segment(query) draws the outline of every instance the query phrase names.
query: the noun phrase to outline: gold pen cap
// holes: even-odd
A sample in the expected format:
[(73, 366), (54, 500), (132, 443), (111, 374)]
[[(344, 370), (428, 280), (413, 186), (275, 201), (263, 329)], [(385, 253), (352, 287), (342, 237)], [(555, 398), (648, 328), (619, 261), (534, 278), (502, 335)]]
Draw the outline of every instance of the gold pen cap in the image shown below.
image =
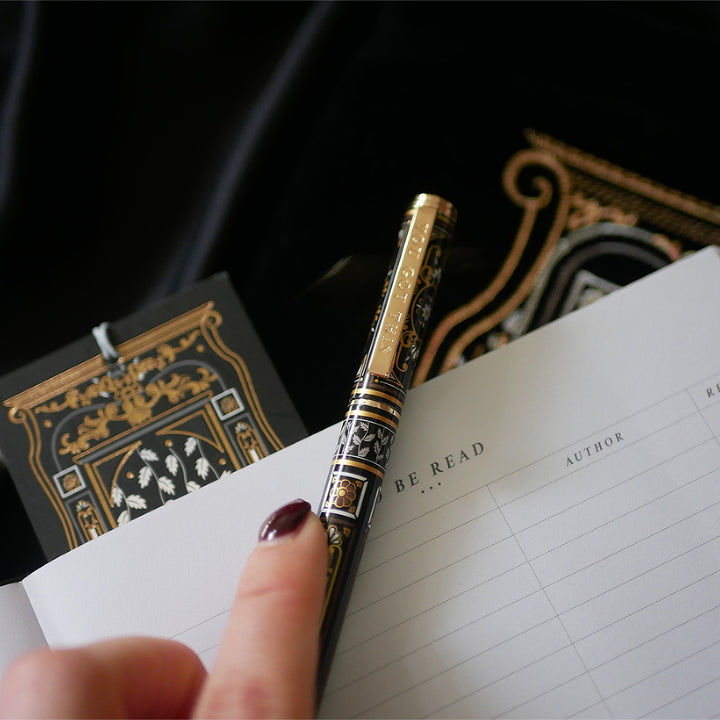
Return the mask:
[(423, 193), (416, 196), (408, 209), (408, 213), (420, 207), (427, 207), (435, 209), (437, 213), (445, 216), (454, 224), (457, 220), (457, 209), (452, 203), (437, 195)]
[(386, 291), (378, 312), (378, 319), (374, 327), (368, 355), (367, 371), (375, 376), (394, 380), (406, 388), (410, 382), (439, 280), (445, 254), (444, 247), (453, 233), (458, 212), (453, 204), (436, 195), (422, 193), (416, 196), (405, 214), (395, 261), (391, 267)]

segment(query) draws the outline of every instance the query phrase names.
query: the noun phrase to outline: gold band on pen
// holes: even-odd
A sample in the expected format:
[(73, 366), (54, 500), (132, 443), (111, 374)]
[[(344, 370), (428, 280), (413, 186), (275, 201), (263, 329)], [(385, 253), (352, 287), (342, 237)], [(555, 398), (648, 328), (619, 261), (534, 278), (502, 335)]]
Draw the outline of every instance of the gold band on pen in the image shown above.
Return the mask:
[(367, 407), (382, 411), (399, 418), (401, 414), (396, 405), (392, 406), (386, 403), (378, 402), (364, 398), (353, 401), (348, 411), (354, 410), (360, 407)]
[(354, 418), (376, 420), (379, 422), (384, 423), (389, 428), (396, 432), (398, 423), (385, 416), (374, 413), (372, 413), (362, 410), (355, 410), (350, 412), (346, 413), (346, 417), (352, 415)]
[(350, 467), (359, 468), (371, 473), (381, 478), (384, 478), (384, 470), (379, 470), (371, 465), (361, 462), (345, 458), (341, 459), (333, 460), (332, 466), (333, 468), (346, 466)]

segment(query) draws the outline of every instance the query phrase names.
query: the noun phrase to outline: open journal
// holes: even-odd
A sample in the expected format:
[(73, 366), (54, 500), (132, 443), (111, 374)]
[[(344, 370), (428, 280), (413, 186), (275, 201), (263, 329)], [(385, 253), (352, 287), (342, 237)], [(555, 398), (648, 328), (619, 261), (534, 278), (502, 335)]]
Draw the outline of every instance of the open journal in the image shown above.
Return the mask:
[[(573, 314), (411, 391), (320, 711), (323, 716), (702, 717), (720, 714), (720, 254), (713, 247), (676, 263)], [(127, 632), (180, 638), (211, 664), (240, 571), (264, 516), (295, 496), (318, 502), (339, 428), (331, 427), (60, 557), (16, 585), (0, 588), (0, 639), (5, 659), (28, 646), (81, 643)]]

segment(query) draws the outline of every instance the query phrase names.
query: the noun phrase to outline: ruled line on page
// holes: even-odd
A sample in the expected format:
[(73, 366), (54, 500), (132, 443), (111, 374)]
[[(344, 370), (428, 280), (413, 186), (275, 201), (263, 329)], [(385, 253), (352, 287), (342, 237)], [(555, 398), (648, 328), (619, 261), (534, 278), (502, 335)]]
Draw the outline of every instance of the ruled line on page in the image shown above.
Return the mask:
[[(626, 518), (641, 510), (649, 508), (652, 504), (687, 489), (692, 485), (718, 471), (714, 466), (708, 471), (681, 484), (670, 488), (661, 494), (652, 496), (651, 498), (640, 504), (630, 507), (625, 511), (589, 528), (585, 531), (571, 537), (550, 548), (535, 555), (529, 555), (529, 561), (533, 562), (571, 545), (575, 542), (601, 530), (609, 528), (613, 523)], [(521, 538), (525, 535), (526, 531), (580, 509), (585, 505), (589, 505), (607, 493), (618, 490), (630, 483), (639, 479), (648, 473), (659, 469), (664, 466), (666, 462), (661, 462), (645, 470), (641, 471), (612, 487), (577, 503), (568, 506), (554, 513), (545, 521), (540, 521), (533, 526), (524, 529), (517, 534)], [(713, 443), (714, 439), (709, 439), (683, 452), (673, 456), (669, 460), (675, 460), (708, 444)], [(527, 544), (521, 539), (523, 545)]]
[[(692, 520), (714, 508), (720, 507), (720, 499), (703, 508), (694, 512), (658, 529), (650, 534), (641, 537), (629, 544), (624, 546), (613, 552), (601, 557), (596, 560), (550, 582), (544, 583), (544, 587), (550, 588), (570, 578), (586, 571), (600, 564), (616, 557), (630, 549), (659, 536), (671, 529), (676, 528), (688, 521)], [(606, 528), (621, 517), (617, 518), (596, 529)], [(683, 486), (684, 489), (695, 483), (698, 479), (697, 478)], [(708, 542), (720, 538), (719, 534), (705, 540)], [(687, 549), (686, 553), (691, 551), (700, 545)], [(550, 554), (558, 548), (543, 554), (545, 555)], [(719, 471), (713, 470), (709, 475)], [(668, 562), (676, 557), (669, 558)], [(653, 501), (646, 505), (651, 505)], [(648, 570), (655, 569), (650, 567)]]
[[(480, 520), (497, 511), (496, 506), (480, 514), (426, 538), (421, 542), (412, 546), (373, 565), (363, 568), (358, 572), (358, 576), (367, 574), (381, 567), (429, 544), (434, 542), (444, 536), (448, 535)], [(396, 527), (393, 532), (412, 523), (417, 522), (417, 517)], [(423, 515), (424, 519), (436, 512), (438, 508), (436, 508)], [(366, 545), (370, 546), (372, 542), (376, 542), (379, 538), (372, 538), (367, 541)], [(456, 502), (456, 498), (452, 502), (443, 504), (443, 506), (448, 506)]]
[[(680, 459), (697, 450), (714, 443), (714, 438), (707, 438), (690, 447), (684, 449), (651, 465), (644, 468), (622, 480), (576, 502), (566, 505), (543, 518), (518, 530), (516, 534), (521, 537), (529, 531), (541, 525), (552, 522), (572, 511), (579, 511), (584, 506), (588, 506), (612, 492), (618, 490), (629, 483), (639, 480), (644, 476), (660, 469), (669, 462)], [(588, 529), (585, 534), (589, 533), (622, 517), (635, 511), (643, 505), (639, 505), (628, 509), (622, 514), (613, 516), (606, 522)], [(673, 492), (698, 479), (694, 478), (683, 485), (673, 487), (664, 494)], [(561, 546), (560, 544), (531, 558), (534, 559)], [(577, 535), (562, 543), (567, 545), (583, 535)], [(651, 497), (644, 505), (654, 501), (661, 495)], [(712, 473), (717, 468), (713, 468), (704, 474)], [(604, 461), (598, 460), (598, 464)]]
[[(384, 664), (376, 667), (364, 675), (357, 676), (347, 683), (334, 687), (330, 695), (337, 693), (347, 687), (389, 667), (398, 662), (436, 644), (441, 641), (449, 639), (455, 634), (465, 632), (470, 628), (521, 603), (534, 596), (544, 596), (541, 589), (536, 589), (508, 602), (504, 605), (482, 615), (474, 618), (448, 632), (438, 636), (410, 651), (396, 657)], [(554, 619), (554, 615), (503, 640), (481, 651), (487, 652), (500, 646), (508, 640), (514, 639), (539, 626)], [(342, 651), (338, 656), (350, 653), (364, 643), (360, 643)], [(408, 618), (406, 622), (426, 614), (422, 612), (413, 618)], [(398, 626), (394, 626), (385, 632), (389, 632)], [(483, 653), (477, 653), (474, 657)]]
[[(510, 573), (525, 565), (524, 560), (486, 579), (479, 583), (466, 588), (463, 591), (447, 597), (433, 605), (426, 608), (414, 615), (405, 617), (402, 622), (381, 631), (373, 635), (366, 636), (362, 641), (340, 651), (336, 653), (337, 657), (373, 640), (378, 637), (437, 608), (447, 604), (467, 594), (475, 591), (505, 575)], [(431, 576), (424, 576), (423, 578), (381, 598), (381, 600), (385, 600), (407, 590), (414, 585), (426, 579)], [(348, 614), (347, 619), (358, 614), (363, 608)], [(518, 598), (514, 598), (513, 602), (524, 598), (533, 593), (529, 593)], [(448, 565), (435, 572), (440, 572), (453, 565)], [(473, 620), (478, 620), (482, 618), (476, 618)]]
[[(690, 626), (702, 620), (709, 622), (715, 621), (712, 615), (717, 615), (720, 610), (720, 603), (711, 608), (686, 619), (630, 648), (594, 666), (589, 666), (588, 670), (598, 676), (598, 672), (617, 664), (621, 659), (633, 663), (632, 655), (643, 649), (652, 654), (657, 649), (650, 646), (657, 646), (660, 641), (675, 642), (671, 635), (690, 630)], [(631, 686), (634, 682), (630, 682), (607, 695), (610, 697)], [(698, 649), (719, 644), (720, 640), (714, 640), (707, 645)], [(674, 662), (679, 662), (690, 655), (685, 655), (679, 658)], [(654, 673), (649, 673), (641, 677), (638, 681), (650, 676)], [(656, 673), (668, 666), (659, 667)], [(703, 632), (702, 626), (698, 632)]]

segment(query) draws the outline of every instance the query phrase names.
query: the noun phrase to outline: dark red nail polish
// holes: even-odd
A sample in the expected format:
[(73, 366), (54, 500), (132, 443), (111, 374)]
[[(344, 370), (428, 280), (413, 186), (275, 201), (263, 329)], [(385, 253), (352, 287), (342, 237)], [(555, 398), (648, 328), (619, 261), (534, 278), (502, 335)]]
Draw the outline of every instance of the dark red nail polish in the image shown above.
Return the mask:
[(283, 506), (269, 515), (262, 525), (258, 535), (260, 541), (272, 540), (291, 533), (299, 527), (312, 508), (309, 503), (301, 499), (297, 499)]

